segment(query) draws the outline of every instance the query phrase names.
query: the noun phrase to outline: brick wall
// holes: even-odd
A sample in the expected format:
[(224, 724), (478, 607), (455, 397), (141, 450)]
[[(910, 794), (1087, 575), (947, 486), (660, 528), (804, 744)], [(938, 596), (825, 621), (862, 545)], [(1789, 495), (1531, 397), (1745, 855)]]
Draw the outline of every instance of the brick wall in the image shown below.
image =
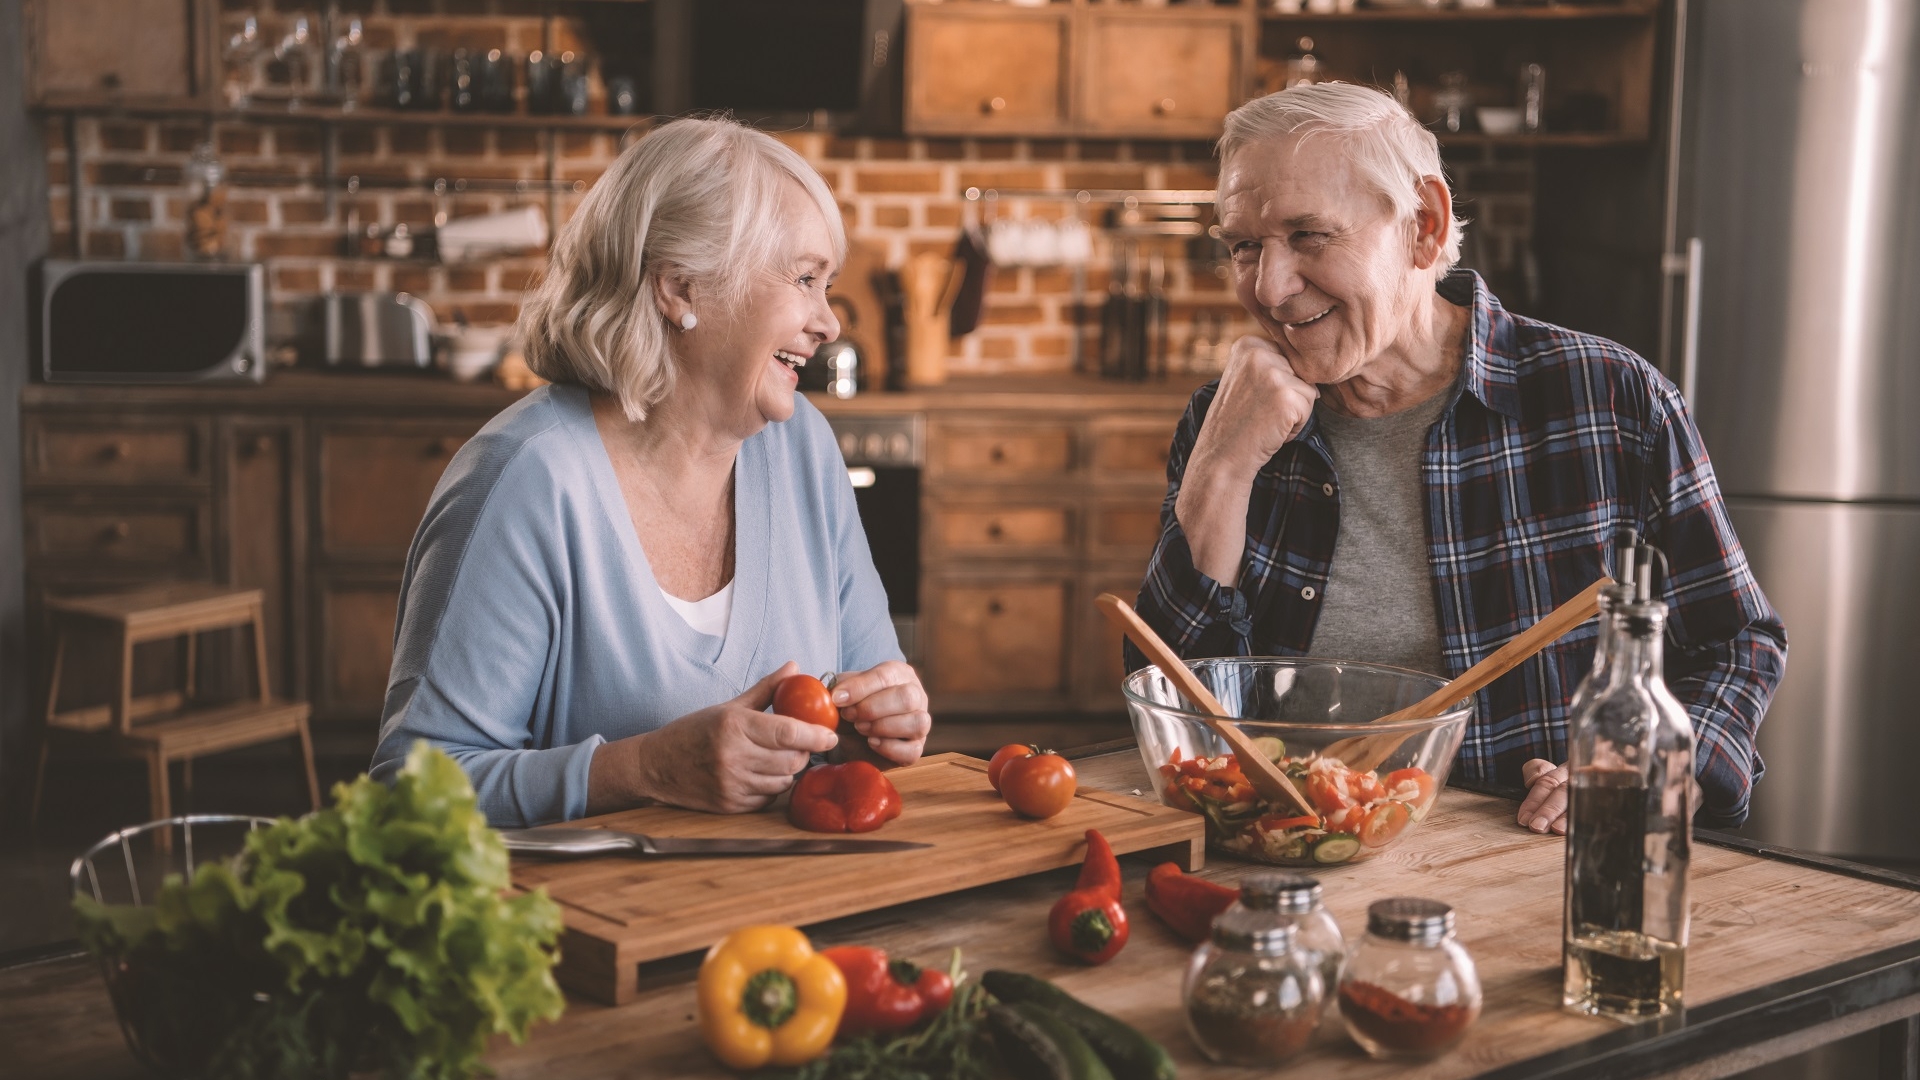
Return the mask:
[[(267, 264), (277, 332), (288, 332), (293, 308), (324, 290), (399, 290), (422, 297), (447, 321), (457, 312), (476, 324), (505, 323), (515, 316), (521, 291), (543, 263), (536, 255), (452, 265), (342, 255), (350, 229), (372, 223), (428, 229), (439, 210), (454, 218), (526, 204), (549, 206), (545, 193), (433, 193), (427, 186), (434, 177), (540, 181), (546, 177), (550, 138), (557, 178), (591, 184), (622, 147), (623, 135), (514, 128), (342, 125), (335, 129), (336, 174), (419, 186), (336, 191), (332, 206), (314, 179), (322, 174), (324, 128), (311, 122), (208, 124), (194, 120), (81, 117), (75, 126), (79, 159), (71, 161), (61, 121), (47, 121), (48, 210), (54, 254), (71, 256), (77, 247), (69, 225), (70, 169), (84, 177), (80, 251), (91, 258), (178, 259), (183, 253), (186, 204), (180, 174), (196, 144), (211, 138), (231, 177), (229, 252)], [(894, 267), (914, 252), (950, 252), (962, 219), (983, 211), (963, 198), (965, 189), (1211, 188), (1216, 178), (1208, 144), (1148, 141), (841, 138), (817, 132), (781, 135), (817, 167), (839, 197), (850, 237), (876, 245)], [(1071, 363), (1075, 292), (1069, 271), (1043, 268), (998, 272), (981, 329), (954, 344), (953, 370), (963, 373), (1064, 371)], [(1447, 152), (1462, 211), (1472, 219), (1468, 255), (1510, 300), (1520, 301), (1531, 228), (1532, 158), (1520, 148), (1467, 147)], [(549, 27), (498, 2), (477, 7), (491, 16), (447, 15), (449, 0), (418, 5), (382, 0), (369, 7), (367, 37), (375, 47), (420, 44), (525, 50), (575, 40), (564, 19)], [(1217, 312), (1248, 326), (1222, 279), (1184, 260), (1182, 242), (1168, 242), (1172, 356), (1179, 364), (1195, 312)], [(1070, 203), (1004, 198), (993, 211), (1003, 217), (1054, 217), (1076, 211)], [(1096, 304), (1107, 287), (1108, 246), (1097, 238), (1085, 294)], [(570, 214), (580, 196), (568, 193), (550, 200), (560, 221)], [(269, 18), (262, 34), (270, 39), (279, 31)], [(416, 6), (431, 14), (396, 14)]]

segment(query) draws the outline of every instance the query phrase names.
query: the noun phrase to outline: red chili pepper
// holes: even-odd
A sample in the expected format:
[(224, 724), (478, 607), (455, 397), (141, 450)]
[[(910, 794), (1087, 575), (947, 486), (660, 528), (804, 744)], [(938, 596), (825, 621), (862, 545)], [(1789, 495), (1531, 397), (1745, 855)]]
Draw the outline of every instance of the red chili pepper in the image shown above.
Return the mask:
[(901, 814), (901, 799), (892, 782), (872, 764), (864, 760), (838, 765), (823, 765), (807, 770), (795, 784), (789, 808), (789, 819), (795, 826), (809, 831), (835, 833), (872, 831)]
[(1147, 878), (1146, 895), (1148, 908), (1179, 935), (1193, 943), (1209, 938), (1212, 921), (1239, 897), (1237, 890), (1184, 873), (1176, 863), (1166, 862), (1154, 868)]
[(1122, 879), (1116, 857), (1109, 843), (1098, 830), (1090, 829), (1086, 832), (1087, 853), (1075, 889), (1102, 891), (1118, 899), (1121, 894)]
[(889, 961), (883, 949), (854, 946), (828, 948), (821, 952), (842, 971), (847, 983), (847, 998), (836, 1035), (845, 1039), (873, 1033), (890, 1034), (906, 1031), (942, 1012), (952, 999), (953, 983), (947, 972), (921, 968), (905, 960)]
[(1049, 914), (1049, 935), (1054, 945), (1064, 953), (1089, 963), (1103, 963), (1119, 952), (1130, 934), (1127, 919), (1120, 902), (1122, 880), (1117, 860), (1108, 841), (1095, 829), (1086, 832), (1087, 853), (1074, 890), (1056, 902)]

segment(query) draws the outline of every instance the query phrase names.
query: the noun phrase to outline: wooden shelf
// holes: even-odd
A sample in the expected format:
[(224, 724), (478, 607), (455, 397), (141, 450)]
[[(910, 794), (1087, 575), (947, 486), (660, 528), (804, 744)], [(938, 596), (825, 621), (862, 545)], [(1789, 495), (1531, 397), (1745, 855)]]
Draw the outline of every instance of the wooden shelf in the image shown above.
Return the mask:
[(295, 109), (262, 103), (238, 109), (203, 98), (143, 98), (98, 94), (47, 94), (33, 106), (42, 113), (69, 113), (147, 117), (191, 117), (217, 121), (332, 124), (358, 126), (407, 126), (566, 130), (620, 132), (652, 126), (652, 116), (583, 115), (540, 115), (387, 109), (368, 106), (345, 110), (336, 105), (309, 105)]
[(1618, 132), (1548, 132), (1533, 134), (1494, 135), (1478, 132), (1464, 133), (1435, 133), (1443, 146), (1482, 146), (1487, 145), (1577, 147), (1596, 147), (1632, 145), (1647, 142), (1647, 136)]
[(1427, 7), (1417, 3), (1404, 7), (1359, 9), (1346, 12), (1319, 13), (1315, 12), (1281, 13), (1262, 12), (1262, 21), (1269, 23), (1386, 22), (1437, 22), (1560, 21), (1636, 18), (1652, 18), (1657, 12), (1657, 5), (1648, 3), (1576, 4), (1554, 4), (1542, 6), (1498, 6), (1487, 8)]

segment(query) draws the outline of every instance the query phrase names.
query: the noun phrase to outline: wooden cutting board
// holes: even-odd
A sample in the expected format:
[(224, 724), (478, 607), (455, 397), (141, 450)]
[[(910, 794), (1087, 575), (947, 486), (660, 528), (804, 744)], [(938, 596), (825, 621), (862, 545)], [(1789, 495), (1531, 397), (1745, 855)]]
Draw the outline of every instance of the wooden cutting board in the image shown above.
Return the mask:
[[(1204, 819), (1154, 802), (1082, 787), (1066, 811), (1042, 822), (1019, 818), (994, 793), (986, 777), (987, 762), (957, 754), (941, 754), (888, 773), (903, 798), (903, 816), (864, 837), (927, 842), (933, 847), (905, 852), (819, 856), (666, 858), (617, 857), (555, 862), (515, 859), (512, 881), (520, 889), (543, 887), (561, 906), (566, 926), (557, 978), (571, 992), (607, 1004), (623, 1004), (636, 996), (640, 963), (706, 948), (738, 927), (753, 924), (809, 924), (1082, 862), (1086, 829), (1098, 829), (1118, 853), (1147, 852), (1198, 870), (1204, 861)], [(649, 807), (568, 823), (569, 827), (593, 827), (676, 837), (812, 837), (777, 812), (724, 816), (664, 807)]]

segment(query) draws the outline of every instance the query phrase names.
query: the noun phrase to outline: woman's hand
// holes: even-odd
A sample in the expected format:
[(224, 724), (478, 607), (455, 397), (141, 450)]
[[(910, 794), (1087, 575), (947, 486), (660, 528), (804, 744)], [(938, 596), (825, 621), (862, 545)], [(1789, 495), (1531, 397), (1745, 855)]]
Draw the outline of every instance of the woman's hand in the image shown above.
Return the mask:
[(790, 661), (736, 698), (678, 718), (657, 730), (599, 746), (591, 762), (588, 815), (624, 810), (646, 799), (708, 812), (739, 813), (761, 809), (789, 787), (812, 753), (830, 751), (838, 742), (837, 734), (825, 728), (766, 711), (778, 682), (799, 669)]
[(1532, 759), (1522, 765), (1522, 780), (1529, 789), (1517, 812), (1517, 822), (1538, 833), (1553, 832), (1563, 835), (1567, 832), (1568, 772), (1566, 765), (1556, 766), (1546, 759)]
[(916, 671), (903, 661), (886, 661), (867, 671), (841, 674), (834, 683), (833, 698), (844, 722), (851, 723), (875, 753), (893, 764), (910, 765), (920, 758), (931, 723), (927, 697)]

